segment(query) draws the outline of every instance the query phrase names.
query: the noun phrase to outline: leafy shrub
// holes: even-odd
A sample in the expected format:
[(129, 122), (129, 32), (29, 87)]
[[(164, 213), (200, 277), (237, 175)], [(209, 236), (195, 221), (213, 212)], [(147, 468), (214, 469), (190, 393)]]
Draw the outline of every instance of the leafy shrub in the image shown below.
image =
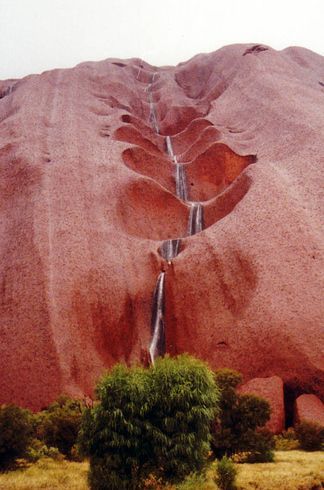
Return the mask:
[(26, 452), (25, 459), (31, 462), (35, 462), (44, 457), (50, 458), (54, 460), (61, 461), (64, 459), (64, 456), (60, 453), (58, 449), (54, 447), (49, 447), (39, 440), (37, 439), (33, 439)]
[(65, 396), (61, 396), (58, 400), (53, 403), (45, 410), (44, 410), (37, 415), (37, 437), (44, 442), (47, 446), (56, 448), (64, 455), (70, 459), (72, 459), (72, 449), (75, 445), (78, 437), (78, 433), (80, 428), (83, 410), (83, 403), (79, 400), (71, 399)]
[(241, 395), (236, 392), (236, 388), (240, 384), (242, 379), (241, 374), (235, 371), (227, 369), (222, 369), (215, 372), (215, 380), (221, 391), (220, 408), (220, 413), (216, 421), (212, 426), (212, 448), (215, 455), (218, 459), (228, 454), (228, 456), (239, 453), (247, 453), (250, 461), (268, 461), (273, 459), (273, 454), (274, 442), (272, 434), (267, 431), (260, 431), (259, 429), (264, 426), (270, 418), (270, 407), (267, 401), (254, 395), (246, 394)]
[(296, 435), (299, 442), (301, 448), (307, 451), (315, 451), (319, 450), (324, 449), (324, 427), (314, 422), (307, 421), (303, 421), (297, 425), (296, 430)]
[[(206, 487), (206, 474), (202, 473), (192, 473), (181, 483), (176, 486), (177, 490), (194, 490), (201, 489)], [(154, 489), (156, 488), (155, 486)]]
[(247, 439), (249, 448), (246, 459), (247, 463), (257, 463), (274, 462), (274, 453), (275, 443), (273, 435), (270, 431), (264, 428), (261, 428), (256, 430), (252, 433), (248, 435)]
[(2, 405), (0, 408), (0, 468), (2, 469), (7, 468), (14, 463), (16, 459), (24, 457), (33, 435), (33, 417), (30, 411), (18, 407), (14, 405)]
[(232, 460), (224, 456), (217, 464), (215, 482), (221, 490), (234, 490), (236, 487), (235, 483), (237, 474), (237, 470)]
[(275, 445), (275, 449), (277, 450), (286, 451), (294, 450), (299, 448), (299, 444), (294, 428), (290, 428), (285, 431), (284, 431), (280, 434), (274, 436)]
[(209, 425), (215, 414), (218, 398), (217, 390), (212, 373), (204, 363), (184, 355), (172, 359), (167, 357), (156, 362), (155, 366), (147, 369), (138, 367), (130, 368), (121, 365), (115, 366), (111, 372), (104, 376), (97, 388), (97, 393), (100, 403), (84, 414), (80, 437), (82, 450), (90, 457), (90, 472), (89, 479), (91, 488), (97, 490), (117, 490), (142, 488), (149, 478), (162, 482), (179, 482), (192, 472), (202, 470), (206, 462), (209, 448)]

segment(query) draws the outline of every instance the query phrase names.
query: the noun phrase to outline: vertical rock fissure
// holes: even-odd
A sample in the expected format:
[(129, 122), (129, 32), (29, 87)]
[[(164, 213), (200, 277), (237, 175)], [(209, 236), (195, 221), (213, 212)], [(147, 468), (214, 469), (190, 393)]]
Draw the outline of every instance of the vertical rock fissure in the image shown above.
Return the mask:
[[(165, 355), (166, 348), (164, 313), (165, 305), (165, 270), (159, 273), (154, 292), (153, 299), (151, 322), (151, 333), (152, 337), (149, 349), (150, 361), (154, 365), (156, 357)], [(174, 165), (175, 171), (175, 192), (178, 198), (190, 205), (188, 225), (188, 235), (193, 235), (203, 230), (203, 205), (199, 202), (190, 202), (188, 199), (188, 194), (186, 178), (185, 166), (178, 161), (173, 148), (171, 136), (165, 136), (165, 143), (167, 152)], [(181, 241), (178, 237), (177, 239), (169, 239), (163, 242), (160, 251), (161, 256), (170, 264), (174, 258), (176, 258), (180, 250)], [(148, 95), (149, 107), (149, 121), (154, 131), (159, 135), (160, 131), (152, 91), (152, 86), (155, 79), (156, 73), (154, 73), (146, 90)]]
[(153, 128), (156, 133), (159, 134), (159, 127), (158, 123), (157, 118), (154, 101), (152, 93), (152, 85), (153, 85), (156, 73), (155, 72), (152, 76), (151, 82), (149, 84), (147, 88), (148, 97), (149, 101), (149, 121)]
[[(152, 365), (154, 364), (156, 357), (165, 355), (165, 335), (164, 312), (164, 297), (165, 273), (163, 270), (159, 275), (156, 284), (153, 297), (151, 321), (151, 342), (149, 348), (149, 354)], [(152, 85), (155, 79), (156, 73), (153, 73), (151, 80), (147, 88), (147, 91), (149, 103), (149, 121), (154, 131), (159, 135), (159, 128), (152, 91)], [(162, 245), (166, 257), (172, 256), (173, 254), (177, 252), (179, 246), (173, 243), (166, 243), (166, 245)], [(170, 242), (174, 242), (171, 239)]]

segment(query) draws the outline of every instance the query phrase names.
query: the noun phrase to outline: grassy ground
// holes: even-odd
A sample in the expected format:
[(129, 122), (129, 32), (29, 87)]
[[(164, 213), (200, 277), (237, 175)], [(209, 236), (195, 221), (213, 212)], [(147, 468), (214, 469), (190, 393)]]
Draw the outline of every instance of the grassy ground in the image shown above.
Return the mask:
[(41, 489), (56, 490), (88, 490), (87, 480), (88, 463), (78, 463), (63, 461), (55, 461), (51, 459), (44, 458), (35, 463), (8, 473), (0, 474), (0, 490), (37, 490)]
[[(245, 464), (237, 465), (239, 471), (238, 478), (238, 489), (243, 490), (312, 490), (324, 488), (324, 453), (319, 452), (309, 453), (301, 451), (277, 451), (275, 463), (257, 464)], [(0, 474), (0, 490), (37, 490), (41, 489), (60, 490), (88, 490), (87, 479), (88, 463), (74, 463), (63, 461), (55, 461), (48, 459), (42, 459), (36, 463), (9, 473)], [(208, 473), (208, 478), (205, 482), (200, 478), (192, 478), (177, 488), (179, 490), (216, 490), (217, 486), (213, 482), (213, 466)]]
[(315, 487), (324, 488), (324, 452), (307, 453), (302, 451), (276, 451), (275, 463), (259, 464), (249, 464), (239, 465), (238, 485), (245, 490), (309, 490)]

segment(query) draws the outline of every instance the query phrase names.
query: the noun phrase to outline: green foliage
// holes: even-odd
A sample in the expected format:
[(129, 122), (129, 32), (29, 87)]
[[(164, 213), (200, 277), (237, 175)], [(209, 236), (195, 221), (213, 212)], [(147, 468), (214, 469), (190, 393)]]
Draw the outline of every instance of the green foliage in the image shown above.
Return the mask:
[(215, 380), (221, 391), (220, 409), (221, 409), (219, 416), (216, 421), (212, 426), (212, 448), (216, 457), (220, 458), (225, 455), (232, 455), (238, 453), (248, 453), (250, 461), (268, 460), (272, 460), (274, 443), (272, 435), (267, 431), (260, 431), (259, 429), (264, 426), (270, 418), (270, 407), (267, 401), (254, 395), (245, 394), (241, 395), (236, 392), (236, 388), (240, 383), (242, 378), (240, 374), (234, 371), (227, 369), (223, 369), (215, 372)]
[(257, 463), (274, 462), (274, 453), (275, 443), (273, 435), (270, 431), (264, 428), (258, 428), (258, 429), (248, 434), (247, 439), (247, 444), (248, 450), (247, 454), (246, 461), (250, 463)]
[(296, 435), (300, 444), (301, 448), (307, 451), (315, 451), (324, 449), (324, 427), (314, 422), (307, 421), (303, 421), (297, 425), (296, 430)]
[(153, 405), (150, 411), (149, 419), (151, 423), (150, 434), (154, 444), (155, 462), (156, 470), (161, 467), (160, 474), (164, 481), (173, 482), (181, 481), (192, 472), (199, 472), (204, 466), (210, 447), (210, 421), (215, 417), (218, 398), (218, 394), (212, 373), (204, 363), (188, 356), (180, 356), (176, 358), (167, 358), (159, 360), (156, 364), (155, 368), (150, 370), (151, 384), (150, 390), (153, 395)]
[(72, 448), (76, 443), (81, 423), (83, 409), (83, 405), (81, 401), (69, 398), (65, 396), (61, 396), (58, 400), (51, 404), (47, 409), (42, 411), (36, 416), (37, 424), (37, 437), (46, 444), (46, 446), (57, 448), (59, 452), (71, 459), (72, 459)]
[(275, 449), (281, 451), (289, 451), (294, 450), (299, 448), (299, 443), (294, 429), (292, 427), (284, 431), (280, 434), (274, 436), (275, 444)]
[(215, 482), (221, 490), (234, 490), (236, 487), (235, 483), (237, 474), (237, 470), (233, 461), (225, 456), (217, 463)]
[(132, 489), (143, 488), (145, 481), (150, 477), (162, 482), (179, 482), (192, 472), (202, 470), (206, 461), (209, 448), (209, 425), (215, 414), (218, 399), (218, 395), (212, 373), (204, 363), (185, 355), (175, 358), (159, 359), (154, 366), (147, 369), (138, 367), (130, 369), (119, 364), (102, 379), (96, 390), (100, 403), (91, 410), (87, 410), (84, 416), (80, 435), (82, 450), (90, 456), (90, 487), (97, 490)]
[(41, 441), (37, 439), (33, 439), (28, 447), (27, 451), (24, 457), (30, 462), (35, 462), (42, 458), (46, 457), (58, 461), (63, 461), (64, 457), (57, 448), (53, 447), (49, 447)]
[[(208, 487), (206, 487), (207, 481), (206, 474), (204, 473), (192, 473), (181, 483), (175, 487), (178, 490), (191, 490), (204, 489)], [(155, 490), (158, 487), (154, 487)]]
[(33, 436), (33, 417), (30, 411), (18, 407), (14, 405), (2, 405), (0, 408), (0, 469), (4, 469), (15, 463), (16, 459), (21, 458), (26, 454), (27, 448)]

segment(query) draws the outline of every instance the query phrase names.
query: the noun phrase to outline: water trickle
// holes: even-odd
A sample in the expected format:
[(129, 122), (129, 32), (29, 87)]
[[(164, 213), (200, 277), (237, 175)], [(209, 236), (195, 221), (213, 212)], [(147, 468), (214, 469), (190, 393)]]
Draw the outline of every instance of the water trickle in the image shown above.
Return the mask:
[(202, 231), (203, 229), (203, 208), (200, 202), (191, 202), (190, 212), (189, 216), (188, 233), (189, 235), (193, 235)]
[(187, 189), (186, 180), (185, 169), (183, 165), (176, 162), (175, 167), (175, 171), (176, 189), (176, 193), (178, 197), (184, 201), (188, 200), (187, 199)]
[(176, 155), (174, 153), (173, 147), (172, 143), (171, 138), (170, 136), (166, 136), (165, 140), (166, 144), (167, 152), (170, 157), (174, 162), (174, 163), (178, 163)]
[(152, 323), (151, 321), (152, 338), (151, 343), (149, 349), (150, 359), (153, 366), (156, 357), (165, 355), (165, 337), (164, 314), (164, 294), (165, 272), (161, 272), (158, 277), (156, 285), (154, 292), (152, 310)]
[(153, 100), (152, 103), (150, 100), (150, 106), (149, 121), (151, 124), (156, 133), (159, 134), (159, 125), (158, 125), (156, 113)]
[(180, 239), (170, 239), (163, 242), (159, 250), (160, 254), (165, 260), (170, 261), (176, 257), (179, 253), (180, 249), (181, 241)]
[(155, 79), (156, 73), (153, 73), (151, 80), (151, 81), (148, 85), (146, 90), (148, 95), (149, 105), (149, 121), (154, 130), (158, 135), (159, 133), (159, 127), (158, 123), (157, 118), (152, 92), (152, 83), (153, 85)]

